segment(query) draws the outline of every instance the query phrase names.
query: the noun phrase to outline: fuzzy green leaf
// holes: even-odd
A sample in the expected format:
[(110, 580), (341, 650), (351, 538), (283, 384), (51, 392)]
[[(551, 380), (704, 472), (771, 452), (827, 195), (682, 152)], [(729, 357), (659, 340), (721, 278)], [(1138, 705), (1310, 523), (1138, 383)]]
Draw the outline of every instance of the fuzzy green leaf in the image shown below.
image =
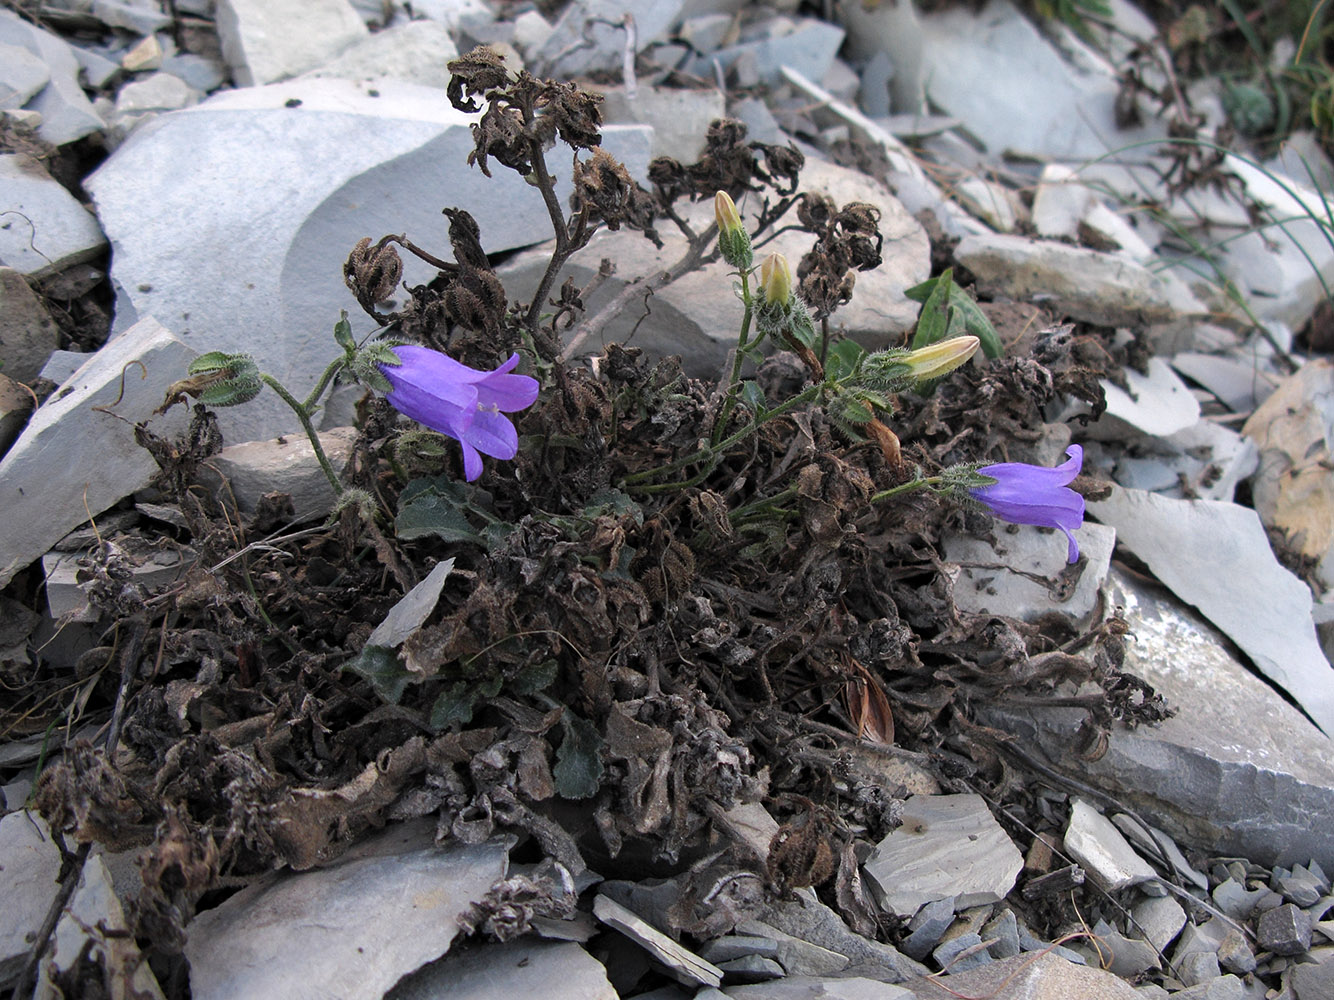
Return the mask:
[(351, 352), (355, 351), (356, 344), (346, 310), (341, 310), (339, 321), (335, 324), (333, 333), (337, 344), (346, 351)]
[(567, 707), (562, 716), (564, 738), (556, 753), (557, 761), (552, 771), (557, 793), (563, 798), (573, 800), (592, 798), (597, 792), (605, 769), (598, 754), (604, 742), (596, 728), (589, 722), (576, 716)]
[(768, 408), (764, 393), (758, 383), (752, 380), (748, 380), (741, 383), (739, 394), (741, 400), (757, 417), (765, 414)]
[(461, 511), (448, 499), (433, 492), (420, 495), (405, 503), (401, 502), (395, 525), (397, 537), (403, 540), (413, 540), (425, 537), (437, 537), (447, 542), (459, 542), (482, 543), (483, 538), (473, 527)]
[(394, 649), (376, 645), (367, 645), (357, 656), (343, 665), (342, 669), (349, 670), (368, 680), (377, 695), (388, 704), (398, 704), (414, 675), (402, 666)]
[[(930, 340), (922, 339), (922, 323), (919, 319), (918, 333), (911, 344), (913, 348), (922, 347), (941, 339), (966, 333), (978, 337), (983, 353), (989, 358), (1002, 357), (1003, 349), (998, 334), (983, 311), (969, 294), (952, 282), (952, 269), (947, 271), (938, 278), (934, 278), (906, 290), (904, 295), (915, 302), (929, 303), (945, 279), (949, 277), (948, 305), (953, 311), (943, 334)], [(923, 316), (927, 313), (924, 305)]]

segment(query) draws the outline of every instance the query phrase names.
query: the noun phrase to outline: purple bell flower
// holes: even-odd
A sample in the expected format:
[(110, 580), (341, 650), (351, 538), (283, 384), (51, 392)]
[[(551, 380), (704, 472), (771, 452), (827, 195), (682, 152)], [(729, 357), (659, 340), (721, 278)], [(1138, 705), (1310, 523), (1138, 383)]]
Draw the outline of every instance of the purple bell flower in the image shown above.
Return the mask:
[(519, 438), (511, 420), (502, 414), (524, 410), (537, 399), (539, 383), (529, 376), (510, 374), (520, 361), (517, 352), (494, 371), (484, 372), (469, 367), (440, 352), (416, 345), (403, 345), (392, 349), (402, 363), (398, 365), (382, 364), (378, 366), (393, 388), (385, 397), (395, 409), (419, 423), (458, 440), (462, 448), (466, 480), (474, 481), (482, 472), (481, 454), (507, 460), (516, 457)]
[(997, 480), (992, 484), (968, 489), (971, 495), (989, 507), (996, 516), (1012, 523), (1060, 528), (1068, 537), (1068, 561), (1072, 564), (1078, 560), (1079, 549), (1072, 531), (1082, 525), (1085, 511), (1085, 499), (1067, 486), (1079, 473), (1082, 465), (1082, 446), (1073, 443), (1065, 452), (1070, 458), (1060, 466), (1049, 468), (1021, 463), (1001, 463), (979, 468), (978, 474)]

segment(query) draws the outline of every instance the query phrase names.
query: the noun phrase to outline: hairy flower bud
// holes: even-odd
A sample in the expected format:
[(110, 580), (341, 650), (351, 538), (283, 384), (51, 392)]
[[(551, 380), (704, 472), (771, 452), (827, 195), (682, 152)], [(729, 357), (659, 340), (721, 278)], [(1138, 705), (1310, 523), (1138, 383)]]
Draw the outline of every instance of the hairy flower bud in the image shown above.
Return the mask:
[(734, 201), (725, 191), (718, 191), (715, 195), (714, 207), (716, 220), (719, 232), (718, 241), (721, 255), (728, 264), (740, 270), (748, 270), (753, 262), (753, 254), (749, 237)]
[(788, 308), (793, 298), (793, 279), (790, 267), (785, 257), (780, 253), (774, 252), (766, 258), (761, 267), (761, 285), (766, 305)]
[(909, 353), (900, 360), (909, 367), (910, 377), (919, 384), (934, 381), (964, 364), (974, 355), (981, 343), (977, 337), (969, 335), (942, 340)]

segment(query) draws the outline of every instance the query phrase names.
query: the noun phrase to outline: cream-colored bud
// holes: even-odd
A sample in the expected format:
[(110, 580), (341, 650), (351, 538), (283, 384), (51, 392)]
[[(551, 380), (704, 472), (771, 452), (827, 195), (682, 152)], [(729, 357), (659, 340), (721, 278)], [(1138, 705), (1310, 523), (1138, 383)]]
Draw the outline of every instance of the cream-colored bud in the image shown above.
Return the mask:
[(962, 336), (939, 341), (914, 351), (901, 358), (901, 362), (909, 367), (912, 378), (919, 382), (929, 382), (941, 377), (966, 363), (980, 347), (980, 340), (974, 336)]
[(776, 252), (770, 254), (761, 265), (761, 284), (766, 302), (773, 305), (786, 306), (792, 298), (792, 273), (785, 256)]

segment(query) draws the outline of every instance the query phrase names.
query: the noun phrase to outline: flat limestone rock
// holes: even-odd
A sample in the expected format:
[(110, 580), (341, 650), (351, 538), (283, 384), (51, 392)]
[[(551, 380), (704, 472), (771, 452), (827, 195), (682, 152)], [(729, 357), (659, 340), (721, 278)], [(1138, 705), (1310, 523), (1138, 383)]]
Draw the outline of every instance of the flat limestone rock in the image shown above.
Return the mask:
[(79, 66), (71, 46), (58, 36), (23, 20), (9, 10), (0, 10), (0, 44), (12, 45), (25, 49), (44, 63), (49, 73), (49, 81), (24, 106), (42, 116), (36, 130), (39, 137), (58, 146), (71, 142), (102, 130), (105, 125), (79, 84)]
[(689, 986), (720, 987), (723, 976), (722, 970), (679, 944), (628, 909), (607, 896), (599, 893), (594, 900), (593, 912), (598, 919), (629, 937), (662, 963), (674, 978)]
[[(43, 555), (67, 532), (149, 483), (159, 470), (150, 453), (135, 442), (132, 427), (124, 422), (146, 420), (154, 433), (170, 437), (186, 426), (183, 406), (159, 418), (150, 415), (163, 402), (167, 386), (182, 377), (196, 354), (154, 319), (145, 319), (109, 342), (88, 360), (32, 417), (22, 434), (0, 463), (0, 550), (0, 588), (20, 570)], [(110, 407), (115, 403), (114, 414), (94, 410), (96, 406)]]
[(1204, 314), (1205, 308), (1180, 282), (1166, 280), (1124, 256), (1020, 236), (1002, 235), (966, 236), (955, 249), (955, 258), (975, 275), (980, 292), (1026, 301), (1041, 301), (1045, 307), (1078, 320), (1108, 326), (1166, 323), (1185, 315)]
[(545, 1000), (618, 1000), (618, 994), (608, 981), (605, 967), (577, 944), (522, 939), (502, 944), (486, 943), (456, 955), (451, 954), (410, 975), (386, 994), (385, 1000), (494, 1000), (498, 998), (541, 997)]
[(30, 939), (40, 927), (59, 888), (58, 878), (61, 866), (60, 852), (45, 821), (39, 815), (18, 809), (0, 818), (0, 895), (6, 902), (0, 909), (0, 981), (5, 980), (21, 968), (32, 947)]
[(903, 824), (878, 844), (862, 868), (882, 905), (903, 917), (914, 914), (922, 904), (954, 895), (956, 910), (1001, 900), (1011, 890), (1023, 864), (1022, 856), (991, 813), (984, 799), (974, 793), (912, 797), (903, 804)]
[(918, 1000), (944, 1000), (951, 997), (986, 997), (992, 1000), (1141, 1000), (1141, 995), (1125, 981), (1111, 973), (1079, 965), (1051, 953), (1024, 955), (992, 963), (970, 971), (929, 980), (917, 979), (904, 984)]
[(223, 53), (238, 86), (249, 87), (266, 84), (316, 68), (367, 36), (369, 30), (348, 0), (217, 0), (216, 23)]
[[(1225, 641), (1211, 626), (1159, 588), (1143, 584), (1114, 568), (1107, 587), (1108, 606), (1122, 606), (1134, 638), (1127, 644), (1125, 669), (1149, 682), (1179, 713), (1156, 725), (1112, 730), (1107, 753), (1098, 761), (1080, 761), (1071, 776), (1100, 788), (1179, 841), (1187, 851), (1196, 844), (1212, 855), (1245, 857), (1262, 864), (1305, 864), (1314, 857), (1327, 871), (1334, 862), (1334, 829), (1310, 817), (1334, 815), (1334, 753), (1329, 739), (1268, 685), (1235, 659)], [(984, 707), (979, 721), (1006, 729), (1059, 765), (1070, 760), (1070, 747), (1086, 712), (1070, 708), (1029, 709)]]
[(11, 268), (29, 278), (40, 279), (97, 256), (105, 247), (106, 241), (96, 219), (57, 181), (51, 177), (39, 162), (22, 153), (0, 154), (0, 211), (11, 213), (0, 219), (0, 266)]
[(1334, 733), (1334, 671), (1320, 648), (1312, 618), (1312, 597), (1308, 587), (1276, 561), (1256, 511), (1227, 502), (1175, 500), (1147, 492), (1116, 487), (1106, 500), (1088, 504), (1087, 511), (1118, 530), (1118, 543), (1145, 561), (1152, 572), (1180, 598), (1193, 605), (1231, 637), (1265, 675), (1288, 692), (1326, 733)]
[(1014, 526), (1014, 531), (997, 521), (992, 539), (956, 534), (945, 535), (944, 546), (946, 561), (959, 565), (953, 592), (957, 609), (970, 613), (1001, 615), (1031, 621), (1048, 614), (1064, 615), (1075, 623), (1085, 623), (1098, 607), (1100, 591), (1108, 571), (1116, 537), (1115, 530), (1088, 521), (1076, 531), (1082, 561), (1071, 568), (1067, 562), (1067, 541), (1064, 534), (1027, 525)]
[(1154, 357), (1149, 360), (1147, 376), (1127, 367), (1124, 372), (1129, 392), (1108, 380), (1101, 380), (1107, 405), (1104, 415), (1085, 429), (1086, 437), (1096, 440), (1119, 440), (1147, 436), (1164, 437), (1192, 427), (1200, 420), (1201, 410), (1199, 403), (1181, 379), (1163, 359)]
[[(191, 108), (161, 116), (143, 125), (85, 182), (114, 248), (112, 278), (118, 289), (115, 326), (122, 329), (137, 315), (154, 314), (198, 350), (246, 351), (300, 399), (338, 351), (331, 335), (340, 309), (345, 309), (358, 339), (376, 329), (344, 285), (342, 267), (352, 247), (363, 237), (405, 232), (413, 242), (449, 259), (448, 220), (439, 209), (456, 205), (475, 215), (487, 253), (535, 243), (551, 236), (551, 222), (538, 192), (510, 170), (497, 169), (490, 181), (465, 161), (473, 145), (469, 116), (453, 110), (442, 90), (386, 79), (366, 87), (342, 79), (305, 79), (220, 93)], [(266, 391), (247, 404), (218, 412), (228, 444), (300, 431), (297, 419), (275, 394)], [(604, 128), (604, 148), (627, 163), (633, 176), (644, 177), (650, 138), (643, 127)], [(404, 280), (409, 286), (429, 281), (437, 271), (403, 251)], [(553, 157), (562, 203), (571, 191), (569, 158)]]
[(31, 383), (40, 373), (59, 343), (59, 329), (22, 275), (11, 267), (0, 267), (0, 358), (3, 374), (18, 382)]
[[(506, 874), (508, 842), (494, 839), (476, 846), (435, 847), (434, 824), (412, 826), (412, 837), (392, 826), (359, 852), (324, 869), (276, 875), (241, 891), (218, 907), (199, 914), (191, 924), (186, 948), (193, 996), (199, 1000), (250, 1000), (261, 997), (337, 996), (345, 1000), (379, 1000), (401, 977), (444, 955), (459, 932), (456, 919)], [(376, 853), (380, 841), (389, 853)]]
[(862, 977), (836, 978), (828, 979), (802, 976), (760, 984), (732, 986), (723, 991), (722, 995), (733, 1000), (914, 1000), (916, 994), (901, 987)]
[(1069, 822), (1064, 835), (1064, 848), (1104, 890), (1113, 892), (1153, 879), (1156, 874), (1153, 868), (1137, 854), (1113, 823), (1082, 798), (1076, 798), (1073, 803)]
[[(336, 499), (331, 484), (320, 466), (308, 437), (299, 432), (276, 439), (244, 442), (226, 447), (209, 462), (212, 468), (204, 471), (201, 481), (216, 484), (223, 497), (234, 500), (242, 512), (253, 514), (261, 497), (270, 492), (284, 492), (292, 496), (295, 520), (302, 521), (324, 516), (332, 510)], [(319, 432), (321, 447), (336, 474), (342, 471), (350, 458), (358, 430), (354, 427), (337, 427)], [(216, 479), (219, 473), (225, 481), (225, 487)]]

